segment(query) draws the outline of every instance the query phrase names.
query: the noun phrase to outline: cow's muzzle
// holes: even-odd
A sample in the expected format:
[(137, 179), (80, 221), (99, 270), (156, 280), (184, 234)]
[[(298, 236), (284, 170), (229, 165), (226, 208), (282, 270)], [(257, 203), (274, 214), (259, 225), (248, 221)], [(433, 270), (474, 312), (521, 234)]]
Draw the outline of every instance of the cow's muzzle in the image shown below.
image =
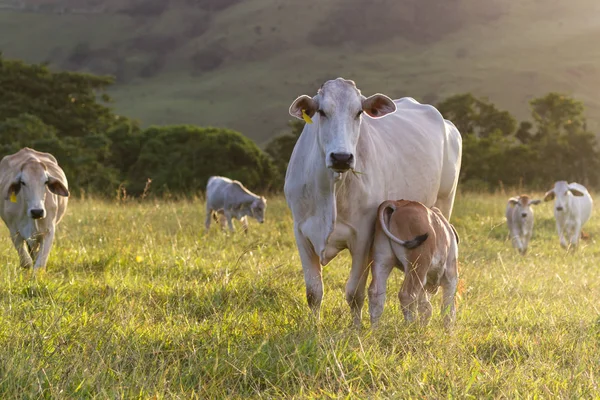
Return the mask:
[(43, 209), (32, 209), (29, 211), (31, 218), (36, 219), (40, 219), (45, 217), (45, 210)]
[(330, 156), (331, 162), (331, 166), (330, 168), (337, 172), (344, 172), (351, 169), (354, 158), (353, 154), (347, 153), (331, 153)]

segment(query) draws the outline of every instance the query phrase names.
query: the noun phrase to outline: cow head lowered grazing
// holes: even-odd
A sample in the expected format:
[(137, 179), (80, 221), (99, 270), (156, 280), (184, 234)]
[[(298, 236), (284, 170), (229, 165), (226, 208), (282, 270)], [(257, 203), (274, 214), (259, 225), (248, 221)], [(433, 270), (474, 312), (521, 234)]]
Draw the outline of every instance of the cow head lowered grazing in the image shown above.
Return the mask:
[(234, 231), (232, 219), (238, 219), (242, 224), (244, 231), (248, 233), (248, 217), (254, 217), (260, 224), (264, 223), (265, 213), (267, 205), (267, 201), (265, 197), (256, 195), (244, 187), (243, 183), (224, 177), (214, 176), (209, 178), (206, 191), (206, 214), (205, 227), (207, 231), (210, 227), (211, 217), (215, 217), (216, 220), (221, 222), (221, 227), (224, 228), (226, 220), (229, 227), (230, 231)]
[(0, 215), (9, 229), (13, 243), (20, 257), (20, 263), (22, 267), (33, 267), (36, 269), (45, 267), (53, 242), (56, 226), (66, 211), (69, 193), (67, 180), (63, 171), (59, 166), (56, 160), (51, 154), (39, 152), (25, 147), (17, 153), (4, 157), (0, 163)]
[(290, 107), (289, 111), (292, 116), (304, 120), (304, 113), (311, 118), (318, 114), (318, 143), (327, 167), (339, 174), (355, 168), (357, 155), (356, 150), (360, 133), (361, 117), (363, 112), (373, 118), (382, 117), (396, 110), (396, 105), (390, 98), (382, 94), (376, 94), (367, 98), (361, 94), (353, 82), (341, 79), (326, 82), (314, 97), (303, 95), (297, 98)]
[[(294, 148), (286, 174), (284, 192), (294, 220), (294, 232), (305, 279), (307, 302), (318, 318), (323, 295), (322, 266), (328, 264), (342, 249), (349, 249), (352, 257), (352, 265), (345, 292), (355, 326), (360, 324), (375, 224), (377, 208), (384, 200), (402, 198), (421, 202), (427, 206), (437, 206), (446, 217), (450, 217), (459, 174), (462, 144), (460, 134), (452, 123), (445, 120), (434, 107), (421, 104), (410, 98), (392, 100), (381, 94), (365, 97), (352, 81), (339, 78), (324, 83), (314, 97), (299, 96), (289, 108), (290, 115), (308, 121)], [(359, 173), (347, 174), (351, 170)]]
[(587, 221), (591, 215), (593, 203), (591, 196), (584, 186), (575, 182), (571, 183), (564, 181), (557, 181), (552, 189), (545, 193), (544, 201), (549, 201), (554, 200), (554, 211), (560, 243), (563, 248), (577, 247), (582, 227)]
[(532, 235), (534, 222), (534, 213), (532, 207), (530, 206), (539, 204), (542, 201), (538, 199), (533, 200), (527, 195), (522, 195), (518, 197), (513, 197), (508, 200), (506, 208), (506, 218), (509, 232), (509, 236), (512, 242), (514, 248), (518, 250), (521, 254), (525, 254), (528, 248), (528, 244)]

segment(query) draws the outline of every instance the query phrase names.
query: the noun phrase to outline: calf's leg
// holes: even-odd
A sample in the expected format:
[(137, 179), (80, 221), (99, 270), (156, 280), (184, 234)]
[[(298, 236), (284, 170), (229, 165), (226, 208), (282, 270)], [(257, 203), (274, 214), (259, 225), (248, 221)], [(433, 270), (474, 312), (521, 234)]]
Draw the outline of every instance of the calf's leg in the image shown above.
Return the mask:
[(369, 310), (371, 323), (372, 327), (377, 325), (383, 312), (385, 302), (387, 285), (387, 281), (395, 263), (395, 259), (385, 258), (387, 259), (382, 259), (375, 255), (375, 259), (371, 267), (372, 277), (368, 292), (369, 298)]

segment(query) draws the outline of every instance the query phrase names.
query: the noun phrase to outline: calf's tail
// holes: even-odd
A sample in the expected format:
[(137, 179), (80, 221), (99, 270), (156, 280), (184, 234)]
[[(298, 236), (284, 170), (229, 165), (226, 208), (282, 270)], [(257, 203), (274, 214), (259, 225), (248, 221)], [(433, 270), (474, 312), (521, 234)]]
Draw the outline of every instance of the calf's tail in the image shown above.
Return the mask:
[(408, 241), (404, 241), (398, 238), (389, 230), (388, 225), (386, 218), (389, 222), (389, 217), (391, 213), (396, 210), (396, 206), (393, 202), (389, 201), (384, 206), (380, 208), (378, 217), (383, 231), (388, 238), (394, 242), (408, 249), (413, 249), (419, 247), (428, 237), (428, 233), (423, 234), (416, 237)]

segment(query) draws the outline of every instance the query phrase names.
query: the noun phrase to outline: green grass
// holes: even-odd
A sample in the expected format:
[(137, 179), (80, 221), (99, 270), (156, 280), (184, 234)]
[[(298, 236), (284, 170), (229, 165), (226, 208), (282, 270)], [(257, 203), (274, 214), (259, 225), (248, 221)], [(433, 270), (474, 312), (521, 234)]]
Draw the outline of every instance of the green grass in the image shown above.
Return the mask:
[[(108, 10), (102, 15), (67, 15), (28, 13), (0, 10), (0, 49), (6, 57), (22, 58), (28, 61), (50, 61), (53, 67), (60, 68), (78, 43), (86, 43), (94, 50), (109, 48), (113, 57), (101, 56), (85, 68), (100, 73), (124, 70), (128, 78), (111, 89), (118, 112), (141, 120), (144, 125), (187, 123), (228, 127), (242, 132), (261, 144), (286, 128), (288, 107), (297, 95), (314, 93), (325, 80), (341, 76), (355, 80), (365, 94), (383, 92), (395, 98), (408, 96), (434, 103), (456, 93), (470, 92), (483, 96), (522, 119), (529, 118), (528, 101), (552, 91), (562, 91), (586, 103), (591, 130), (600, 129), (600, 72), (599, 21), (600, 3), (595, 0), (550, 1), (526, 0), (516, 2), (460, 0), (468, 17), (462, 27), (429, 43), (420, 43), (399, 37), (357, 45), (351, 43), (330, 47), (317, 47), (307, 40), (314, 28), (328, 24), (323, 20), (342, 0), (311, 0), (304, 2), (284, 2), (277, 0), (247, 0), (215, 13), (203, 34), (182, 39), (181, 32), (201, 24), (204, 13), (181, 2), (171, 2), (169, 10), (156, 19), (132, 18), (114, 11), (132, 1), (104, 0)], [(155, 76), (144, 78), (135, 75), (143, 65), (164, 52), (126, 48), (133, 38), (153, 36), (178, 37), (178, 45), (165, 53), (165, 65)], [(227, 52), (223, 64), (209, 72), (195, 73), (190, 61), (197, 52), (214, 46)], [(401, 6), (378, 0), (372, 7), (390, 7), (390, 13), (397, 13), (399, 26), (405, 14)], [(480, 17), (499, 7), (503, 11), (499, 19), (482, 22)], [(66, 0), (51, 1), (64, 4)]]
[(266, 224), (251, 222), (249, 234), (223, 235), (214, 224), (208, 236), (203, 234), (204, 209), (201, 201), (126, 203), (73, 200), (62, 224), (46, 272), (35, 279), (21, 269), (5, 228), (0, 228), (0, 398), (240, 398), (245, 397), (378, 398), (594, 398), (599, 396), (600, 350), (600, 262), (598, 209), (585, 229), (592, 237), (576, 252), (569, 254), (559, 247), (549, 203), (536, 206), (536, 229), (528, 256), (521, 257), (509, 246), (503, 216), (506, 195), (462, 194), (457, 199), (453, 222), (461, 236), (460, 257), (461, 287), (456, 328), (450, 335), (443, 330), (439, 314), (439, 294), (435, 298), (435, 315), (426, 329), (404, 325), (396, 295), (403, 275), (395, 270), (388, 283), (389, 294), (380, 329), (371, 331), (365, 304), (362, 331), (351, 328), (349, 307), (345, 304), (343, 290), (349, 270), (349, 256), (345, 251), (324, 269), (325, 295), (321, 322), (314, 326), (305, 301), (303, 277), (293, 237), (291, 216), (282, 198), (270, 198)]

